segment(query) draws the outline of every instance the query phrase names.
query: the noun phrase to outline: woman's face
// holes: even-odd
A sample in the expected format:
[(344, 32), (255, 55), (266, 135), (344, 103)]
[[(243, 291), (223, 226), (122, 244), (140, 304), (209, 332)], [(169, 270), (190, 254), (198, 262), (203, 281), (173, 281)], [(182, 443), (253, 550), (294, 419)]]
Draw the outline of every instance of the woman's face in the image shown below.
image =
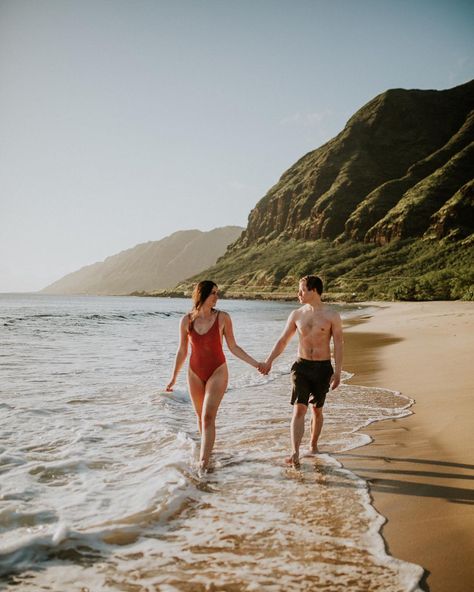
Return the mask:
[(216, 304), (218, 299), (218, 290), (217, 286), (214, 286), (211, 291), (211, 292), (205, 301), (205, 305), (207, 305), (211, 306), (211, 308), (215, 307)]

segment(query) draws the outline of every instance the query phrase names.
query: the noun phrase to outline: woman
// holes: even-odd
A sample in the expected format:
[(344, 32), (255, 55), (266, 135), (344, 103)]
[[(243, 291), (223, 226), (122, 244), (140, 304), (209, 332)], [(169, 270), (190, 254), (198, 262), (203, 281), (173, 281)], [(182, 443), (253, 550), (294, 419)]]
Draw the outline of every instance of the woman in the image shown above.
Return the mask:
[(215, 422), (218, 409), (228, 384), (228, 369), (222, 347), (222, 337), (225, 337), (229, 350), (236, 356), (259, 370), (261, 365), (236, 344), (230, 314), (215, 309), (218, 297), (218, 288), (214, 282), (206, 280), (198, 283), (193, 290), (193, 309), (180, 320), (180, 341), (171, 378), (165, 391), (172, 391), (180, 370), (187, 356), (189, 341), (192, 348), (188, 371), (188, 387), (198, 422), (198, 426), (201, 436), (200, 467), (204, 469), (208, 467), (215, 439)]

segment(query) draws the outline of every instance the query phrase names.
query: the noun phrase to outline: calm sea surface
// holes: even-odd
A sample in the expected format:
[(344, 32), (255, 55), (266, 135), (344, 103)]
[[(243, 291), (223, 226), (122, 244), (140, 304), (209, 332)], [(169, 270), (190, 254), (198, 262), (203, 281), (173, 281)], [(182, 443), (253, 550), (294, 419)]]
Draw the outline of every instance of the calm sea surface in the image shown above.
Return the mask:
[[(189, 300), (121, 297), (66, 297), (2, 294), (0, 306), (0, 589), (11, 591), (241, 592), (362, 591), (415, 591), (423, 569), (387, 555), (379, 530), (384, 519), (372, 508), (365, 482), (340, 466), (331, 454), (363, 445), (368, 439), (356, 430), (375, 420), (406, 415), (410, 400), (389, 390), (343, 385), (328, 396), (321, 445), (324, 455), (304, 460), (300, 470), (285, 468), (282, 460), (289, 450), (290, 392), (289, 370), (296, 351), (296, 339), (277, 361), (270, 377), (261, 377), (254, 369), (228, 354), (231, 379), (218, 416), (214, 471), (201, 478), (196, 469), (198, 438), (196, 423), (186, 387), (184, 368), (173, 395), (161, 395), (170, 373), (177, 345), (179, 318), (191, 308)], [(279, 335), (294, 304), (226, 300), (218, 306), (231, 314), (238, 343), (258, 359), (263, 359)], [(358, 313), (356, 308), (339, 309), (344, 318)]]

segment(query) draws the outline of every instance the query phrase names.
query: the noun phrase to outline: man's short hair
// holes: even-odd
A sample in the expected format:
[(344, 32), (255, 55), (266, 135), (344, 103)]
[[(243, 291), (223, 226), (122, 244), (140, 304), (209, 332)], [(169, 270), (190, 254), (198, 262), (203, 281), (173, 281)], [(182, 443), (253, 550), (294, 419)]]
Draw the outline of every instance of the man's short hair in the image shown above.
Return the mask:
[(316, 290), (321, 297), (323, 290), (323, 283), (320, 277), (312, 275), (306, 275), (299, 280), (304, 281), (308, 290), (312, 291)]

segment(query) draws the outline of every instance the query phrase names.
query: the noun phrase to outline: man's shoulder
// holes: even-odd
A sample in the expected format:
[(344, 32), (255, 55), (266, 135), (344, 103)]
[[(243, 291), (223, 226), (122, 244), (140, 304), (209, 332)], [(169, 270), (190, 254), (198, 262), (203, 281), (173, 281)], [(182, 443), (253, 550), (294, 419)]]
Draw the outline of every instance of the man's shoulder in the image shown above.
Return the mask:
[(300, 318), (301, 314), (300, 310), (304, 307), (300, 307), (300, 308), (292, 310), (289, 314), (287, 319), (287, 323), (294, 323), (294, 325), (299, 318)]
[(341, 319), (339, 312), (333, 307), (326, 304), (325, 305), (325, 309), (324, 313), (331, 322), (338, 321), (342, 320)]
[(295, 323), (300, 322), (304, 323), (306, 318), (307, 320), (313, 314), (309, 306), (305, 304), (300, 307), (296, 309), (292, 312), (290, 317)]
[(326, 313), (334, 316), (339, 314), (335, 307), (332, 305), (327, 303), (323, 303), (323, 309)]

